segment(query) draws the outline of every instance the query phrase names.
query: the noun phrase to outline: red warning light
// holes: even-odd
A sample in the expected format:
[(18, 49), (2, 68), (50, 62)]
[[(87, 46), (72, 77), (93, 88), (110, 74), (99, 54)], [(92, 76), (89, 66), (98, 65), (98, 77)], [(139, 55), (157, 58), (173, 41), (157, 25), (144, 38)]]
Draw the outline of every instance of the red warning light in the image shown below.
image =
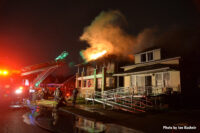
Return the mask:
[(7, 76), (9, 74), (8, 70), (0, 70), (0, 75)]

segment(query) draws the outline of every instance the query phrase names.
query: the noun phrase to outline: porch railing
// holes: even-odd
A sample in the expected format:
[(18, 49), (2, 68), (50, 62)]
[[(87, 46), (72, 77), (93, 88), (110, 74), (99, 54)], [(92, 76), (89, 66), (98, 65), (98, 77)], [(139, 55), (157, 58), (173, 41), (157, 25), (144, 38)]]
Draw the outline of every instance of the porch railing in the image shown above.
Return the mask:
[(117, 89), (107, 90), (109, 91), (100, 92), (96, 91), (93, 93), (92, 94), (88, 92), (88, 93), (85, 98), (86, 100), (87, 101), (98, 102), (103, 104), (105, 108), (106, 105), (123, 110), (125, 110), (131, 112), (145, 112), (146, 109), (152, 107), (152, 102), (151, 102), (146, 98), (148, 97), (134, 97), (134, 95), (130, 88), (115, 88)]
[(134, 93), (133, 91), (133, 93), (137, 95), (139, 94), (140, 95), (151, 96), (155, 96), (160, 95), (166, 93), (163, 91), (163, 87), (159, 86), (143, 86), (141, 87), (133, 88)]

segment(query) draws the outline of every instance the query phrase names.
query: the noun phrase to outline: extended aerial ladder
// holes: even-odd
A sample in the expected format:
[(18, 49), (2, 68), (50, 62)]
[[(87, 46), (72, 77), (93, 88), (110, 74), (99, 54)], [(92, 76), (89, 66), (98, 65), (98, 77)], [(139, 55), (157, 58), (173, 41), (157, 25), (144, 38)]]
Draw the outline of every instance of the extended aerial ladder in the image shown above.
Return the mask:
[(65, 61), (65, 59), (68, 55), (69, 54), (65, 51), (63, 52), (56, 58), (55, 59), (55, 60), (48, 62), (34, 65), (26, 67), (23, 68), (21, 74), (21, 76), (26, 76), (32, 74), (39, 73), (35, 79), (30, 83), (30, 88), (33, 89), (39, 87), (40, 83), (42, 83), (43, 80), (49, 75), (53, 72), (59, 67), (65, 64), (64, 59)]

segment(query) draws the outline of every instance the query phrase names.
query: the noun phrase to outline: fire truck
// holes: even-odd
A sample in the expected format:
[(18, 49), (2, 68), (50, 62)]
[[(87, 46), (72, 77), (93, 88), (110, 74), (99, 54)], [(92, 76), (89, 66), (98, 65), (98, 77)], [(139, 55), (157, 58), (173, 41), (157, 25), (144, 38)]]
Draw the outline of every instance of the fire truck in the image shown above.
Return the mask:
[[(6, 100), (7, 101), (11, 101), (11, 106), (13, 107), (17, 107), (24, 104), (25, 99), (30, 99), (30, 96), (39, 89), (41, 89), (41, 87), (40, 85), (44, 79), (58, 68), (64, 65), (65, 64), (65, 60), (68, 55), (69, 54), (65, 51), (58, 56), (58, 57), (51, 61), (34, 65), (28, 66), (23, 68), (19, 71), (10, 71), (2, 69), (2, 71), (0, 68), (0, 98), (2, 98)], [(27, 77), (32, 77), (29, 79), (27, 79)]]

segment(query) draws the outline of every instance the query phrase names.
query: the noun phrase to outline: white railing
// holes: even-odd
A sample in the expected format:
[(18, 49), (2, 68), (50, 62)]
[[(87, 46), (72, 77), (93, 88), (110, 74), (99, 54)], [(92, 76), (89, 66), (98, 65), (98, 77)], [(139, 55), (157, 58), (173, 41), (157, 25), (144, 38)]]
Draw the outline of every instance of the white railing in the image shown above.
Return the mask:
[(164, 94), (163, 87), (155, 86), (141, 86), (143, 87), (138, 87), (132, 90), (135, 91), (132, 93), (136, 94), (148, 96), (156, 96), (162, 94)]
[(152, 103), (149, 101), (148, 101), (147, 97), (139, 98), (135, 98), (133, 93), (130, 88), (117, 88), (115, 89), (114, 89), (102, 92), (95, 91), (94, 93), (87, 92), (85, 93), (89, 93), (85, 95), (86, 97), (86, 101), (90, 100), (94, 102), (95, 101), (103, 104), (105, 108), (106, 104), (107, 105), (111, 106), (115, 108), (117, 108), (128, 111), (133, 112), (139, 111), (140, 112), (145, 112), (145, 109), (149, 107), (152, 107)]

